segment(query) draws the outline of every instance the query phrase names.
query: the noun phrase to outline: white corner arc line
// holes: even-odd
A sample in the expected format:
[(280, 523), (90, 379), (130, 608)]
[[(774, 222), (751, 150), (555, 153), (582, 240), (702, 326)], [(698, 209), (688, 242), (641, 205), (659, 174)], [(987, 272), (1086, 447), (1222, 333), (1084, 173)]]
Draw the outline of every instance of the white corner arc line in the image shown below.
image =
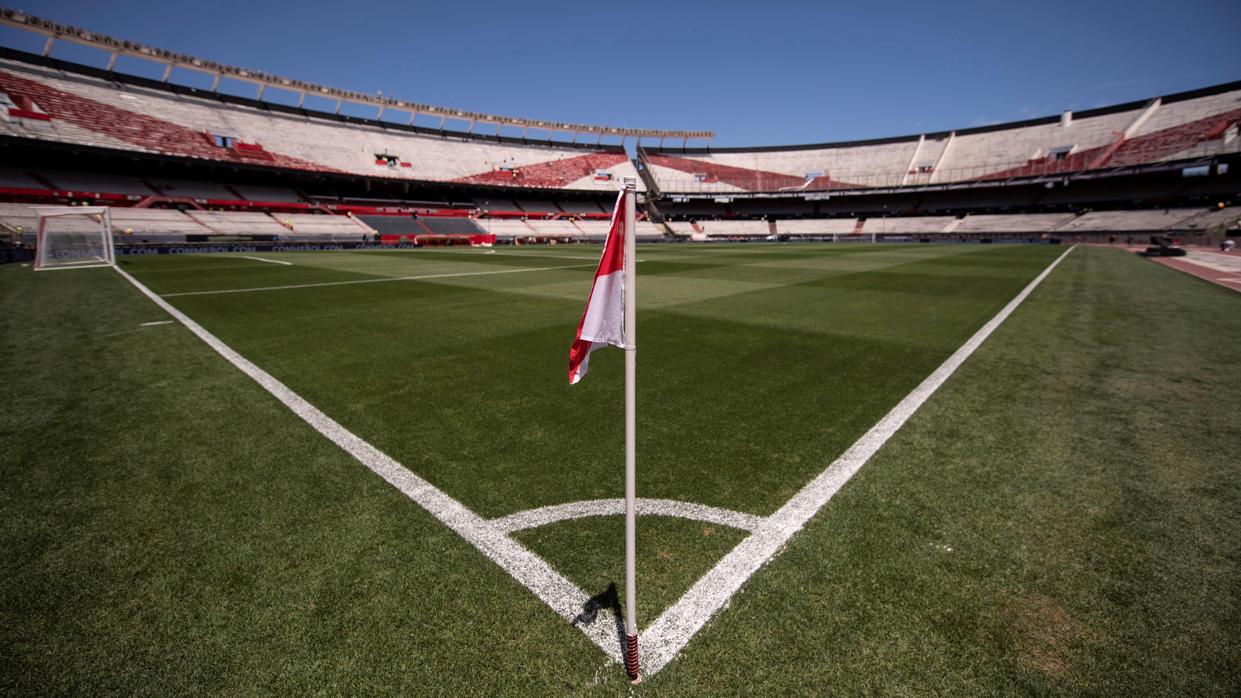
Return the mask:
[(723, 607), (750, 577), (782, 548), (906, 422), (1013, 312), (1072, 250), (1075, 245), (1060, 255), (989, 321), (863, 436), (732, 550), (643, 632), (642, 661), (646, 675), (653, 675), (667, 665), (718, 610)]
[(163, 320), (161, 321), (154, 321), (142, 323), (140, 326), (145, 327), (173, 324), (174, 320)]
[(256, 382), (313, 428), (408, 497), (472, 545), (507, 572), (559, 615), (578, 628), (608, 656), (618, 663), (622, 661), (618, 623), (610, 609), (601, 609), (588, 624), (575, 622), (588, 608), (590, 600), (587, 594), (550, 566), (547, 562), (453, 498), (330, 418), (288, 387), (238, 353), (123, 270), (116, 271), (160, 307), (237, 368)]
[[(491, 524), (507, 533), (534, 528), (562, 521), (595, 516), (623, 515), (625, 510), (625, 500), (621, 498), (611, 499), (589, 500), (554, 505), (518, 512), (490, 520)], [(639, 498), (636, 503), (638, 516), (662, 516), (688, 519), (748, 531), (755, 531), (765, 517), (695, 503), (664, 499)]]
[(291, 262), (269, 259), (255, 256), (239, 255), (241, 258), (273, 264), (289, 266), (293, 266)]
[(453, 273), (431, 274), (351, 280), (345, 281), (298, 284), (262, 287), (169, 293), (158, 297), (165, 298), (185, 296), (213, 295), (298, 289), (353, 285), (431, 279), (450, 278), (544, 271), (585, 267), (594, 265), (581, 264), (579, 265), (560, 265), (556, 266)]

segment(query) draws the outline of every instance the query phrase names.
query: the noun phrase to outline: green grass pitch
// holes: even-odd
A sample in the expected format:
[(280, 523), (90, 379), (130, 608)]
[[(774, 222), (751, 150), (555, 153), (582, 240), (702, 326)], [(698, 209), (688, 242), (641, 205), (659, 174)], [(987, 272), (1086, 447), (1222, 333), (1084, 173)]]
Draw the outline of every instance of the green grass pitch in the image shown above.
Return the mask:
[[(850, 482), (692, 639), (678, 658), (634, 691), (637, 695), (1007, 694), (1016, 693), (1235, 695), (1241, 691), (1241, 370), (1241, 296), (1118, 251), (1078, 247)], [(518, 695), (631, 693), (621, 668), (476, 549), (312, 429), (177, 323), (136, 290), (111, 269), (39, 273), (12, 264), (0, 269), (0, 345), (5, 375), (0, 421), (0, 692), (11, 695), (348, 694)], [(263, 254), (290, 267), (227, 255), (123, 258), (120, 267), (321, 410), (485, 518), (579, 500), (617, 498), (623, 493), (622, 352), (595, 352), (587, 380), (567, 385), (567, 355), (599, 251), (596, 246)], [(686, 501), (769, 516), (884, 415), (1064, 250), (1057, 246), (911, 245), (639, 246), (638, 496)], [(654, 516), (639, 518), (639, 622), (648, 624), (746, 535), (725, 526)], [(576, 518), (513, 534), (590, 594), (624, 586), (621, 517)]]

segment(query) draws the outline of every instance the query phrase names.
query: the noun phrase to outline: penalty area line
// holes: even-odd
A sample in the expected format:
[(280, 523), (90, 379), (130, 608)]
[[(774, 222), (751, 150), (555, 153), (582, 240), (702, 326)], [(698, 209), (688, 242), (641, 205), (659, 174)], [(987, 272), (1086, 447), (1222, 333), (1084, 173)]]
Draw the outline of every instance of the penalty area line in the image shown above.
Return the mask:
[(762, 521), (753, 533), (736, 546), (643, 632), (642, 662), (646, 676), (654, 675), (672, 660), (713, 615), (723, 608), (756, 571), (768, 562), (868, 461), (1022, 303), (1072, 250), (1075, 245), (1055, 259), (1015, 297), (886, 415), (831, 464), (773, 514)]
[(545, 267), (496, 270), (471, 272), (431, 274), (351, 280), (347, 281), (326, 282), (232, 289), (184, 292), (162, 294), (162, 298), (272, 291), (379, 283), (479, 276), (545, 271), (576, 268), (594, 265), (558, 265)]

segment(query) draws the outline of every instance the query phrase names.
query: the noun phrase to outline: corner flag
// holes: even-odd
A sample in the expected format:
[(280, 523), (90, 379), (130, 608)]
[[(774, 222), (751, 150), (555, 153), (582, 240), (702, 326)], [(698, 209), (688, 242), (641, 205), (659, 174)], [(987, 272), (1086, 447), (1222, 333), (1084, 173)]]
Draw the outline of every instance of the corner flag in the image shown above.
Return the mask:
[(569, 382), (574, 385), (588, 373), (589, 354), (596, 349), (609, 345), (626, 348), (624, 328), (625, 199), (626, 190), (622, 190), (617, 198), (604, 251), (598, 267), (585, 310), (578, 326), (577, 335), (570, 351), (569, 372)]
[(626, 549), (625, 640), (624, 657), (626, 671), (631, 683), (640, 683), (638, 635), (636, 615), (636, 367), (635, 180), (627, 177), (616, 203), (604, 251), (597, 269), (589, 298), (570, 351), (569, 384), (575, 384), (587, 374), (589, 355), (594, 349), (610, 345), (625, 349), (625, 539)]

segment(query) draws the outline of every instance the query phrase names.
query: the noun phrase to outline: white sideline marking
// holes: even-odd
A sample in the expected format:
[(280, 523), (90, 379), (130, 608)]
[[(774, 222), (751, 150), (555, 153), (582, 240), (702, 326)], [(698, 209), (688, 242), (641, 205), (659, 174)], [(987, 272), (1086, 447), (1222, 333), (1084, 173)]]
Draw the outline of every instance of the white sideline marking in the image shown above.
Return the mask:
[(161, 325), (171, 324), (175, 321), (171, 320), (165, 320), (163, 321), (155, 321), (143, 323), (139, 326), (145, 327)]
[(260, 385), (304, 421), (423, 508), (505, 570), (559, 615), (577, 627), (617, 663), (622, 661), (618, 623), (610, 609), (600, 609), (591, 622), (574, 622), (587, 609), (588, 595), (560, 574), (541, 558), (519, 543), (508, 537), (506, 533), (336, 422), (272, 376), (245, 358), (121, 269), (117, 268), (118, 273), (228, 361)]
[(929, 376), (844, 453), (773, 514), (765, 519), (755, 531), (732, 550), (642, 633), (642, 663), (645, 675), (653, 675), (669, 663), (714, 614), (725, 605), (749, 578), (778, 552), (785, 543), (872, 457), (983, 342), (992, 334), (1071, 251), (1072, 246), (1055, 260)]
[(254, 256), (238, 255), (242, 258), (262, 262), (279, 265), (292, 266), (292, 263), (285, 261), (273, 260)]
[(431, 279), (531, 272), (576, 268), (594, 265), (562, 265), (537, 268), (524, 268), (470, 272), (430, 274), (396, 277), (388, 277), (356, 280), (246, 288), (162, 294), (164, 298), (187, 296), (210, 295), (255, 292), (365, 284)]
[[(625, 499), (609, 499), (581, 501), (543, 507), (515, 513), (491, 520), (491, 524), (508, 533), (542, 526), (561, 521), (594, 516), (623, 515), (625, 510)], [(763, 522), (763, 517), (701, 504), (663, 499), (638, 498), (637, 503), (637, 515), (675, 517), (716, 524), (741, 530), (754, 531)]]

